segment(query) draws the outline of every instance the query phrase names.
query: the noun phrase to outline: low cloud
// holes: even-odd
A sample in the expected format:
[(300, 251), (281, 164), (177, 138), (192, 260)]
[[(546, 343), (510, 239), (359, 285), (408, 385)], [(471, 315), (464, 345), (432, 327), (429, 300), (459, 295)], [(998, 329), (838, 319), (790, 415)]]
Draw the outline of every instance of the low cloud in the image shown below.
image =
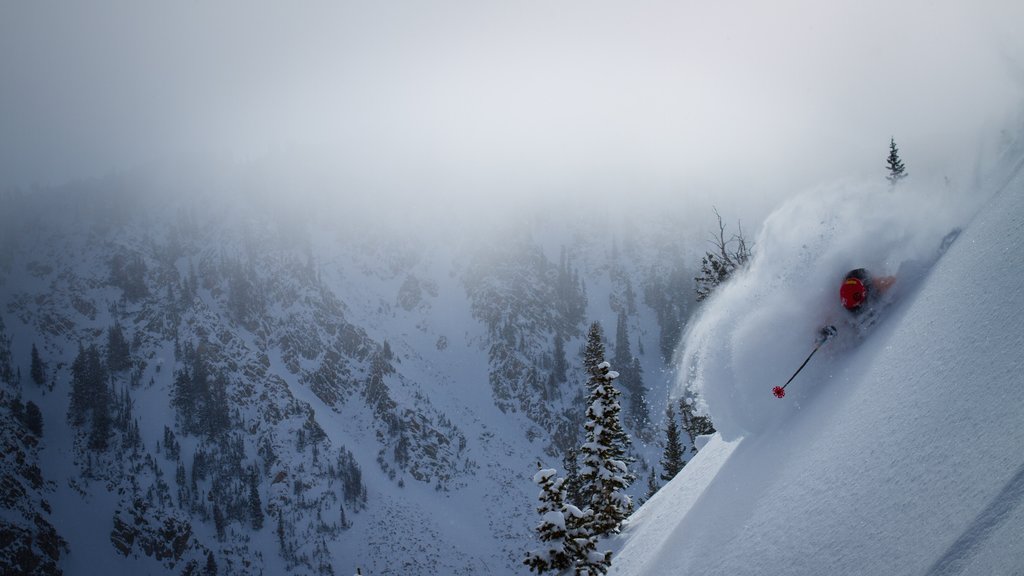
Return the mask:
[(910, 172), (962, 178), (982, 138), (997, 131), (1002, 117), (1020, 103), (1024, 47), (1010, 23), (1024, 21), (1020, 2), (803, 2), (544, 2), (490, 3), (453, 1), (354, 3), (349, 2), (161, 4), (110, 1), (5, 3), (0, 10), (0, 61), (5, 89), (0, 92), (0, 170), (4, 185), (48, 184), (156, 163), (173, 164), (196, 159), (217, 163), (258, 163), (304, 174), (328, 195), (431, 203), (530, 204), (560, 196), (629, 204), (675, 201), (706, 218), (712, 204), (747, 220), (763, 218), (780, 200), (826, 179), (882, 174), (889, 136), (897, 139)]

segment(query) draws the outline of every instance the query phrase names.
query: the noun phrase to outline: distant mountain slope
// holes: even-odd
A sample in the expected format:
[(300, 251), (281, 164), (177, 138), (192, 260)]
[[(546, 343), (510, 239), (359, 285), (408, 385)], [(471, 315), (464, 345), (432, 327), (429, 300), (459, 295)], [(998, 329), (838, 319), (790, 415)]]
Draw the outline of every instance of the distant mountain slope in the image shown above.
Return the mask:
[[(188, 574), (215, 563), (220, 574), (291, 573), (435, 574), (516, 574), (533, 537), (535, 487), (529, 482), (539, 459), (561, 467), (563, 454), (579, 441), (582, 334), (587, 322), (601, 320), (609, 337), (608, 353), (635, 359), (635, 377), (627, 393), (639, 467), (659, 456), (654, 438), (671, 379), (664, 351), (687, 320), (691, 299), (684, 253), (671, 225), (663, 232), (580, 234), (568, 223), (556, 235), (538, 225), (508, 226), (514, 232), (471, 239), (406, 231), (402, 222), (329, 221), (267, 198), (185, 188), (165, 195), (148, 179), (126, 175), (3, 197), (0, 224), (0, 306), (5, 370), (0, 375), (4, 415), (29, 402), (41, 409), (43, 431), (37, 438), (19, 418), (0, 420), (0, 433), (16, 466), (4, 479), (1, 529), (11, 538), (0, 559), (30, 557), (44, 572)], [(32, 348), (44, 377), (34, 381)]]

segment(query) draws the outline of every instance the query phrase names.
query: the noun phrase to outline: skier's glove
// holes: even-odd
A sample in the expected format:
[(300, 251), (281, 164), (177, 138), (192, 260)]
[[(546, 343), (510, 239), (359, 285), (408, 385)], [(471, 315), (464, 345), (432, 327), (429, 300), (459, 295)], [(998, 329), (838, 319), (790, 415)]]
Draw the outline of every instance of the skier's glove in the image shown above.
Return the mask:
[(833, 325), (828, 325), (821, 328), (819, 332), (819, 342), (823, 343), (829, 340), (837, 334), (837, 328)]

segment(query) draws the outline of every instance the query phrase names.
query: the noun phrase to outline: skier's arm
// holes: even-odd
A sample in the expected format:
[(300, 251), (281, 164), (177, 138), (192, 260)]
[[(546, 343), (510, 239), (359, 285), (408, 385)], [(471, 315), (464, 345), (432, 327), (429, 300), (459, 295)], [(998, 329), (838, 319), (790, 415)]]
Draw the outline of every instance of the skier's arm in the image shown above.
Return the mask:
[(878, 294), (883, 294), (889, 290), (896, 281), (896, 276), (885, 276), (873, 279), (872, 283), (874, 288), (880, 293)]

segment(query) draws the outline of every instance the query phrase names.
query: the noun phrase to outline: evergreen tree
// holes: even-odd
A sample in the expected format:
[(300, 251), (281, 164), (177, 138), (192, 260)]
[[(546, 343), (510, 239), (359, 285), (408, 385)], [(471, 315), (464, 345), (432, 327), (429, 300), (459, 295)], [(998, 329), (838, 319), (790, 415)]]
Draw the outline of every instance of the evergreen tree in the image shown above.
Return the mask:
[(99, 451), (104, 451), (108, 446), (109, 437), (111, 432), (111, 426), (113, 422), (110, 412), (109, 400), (111, 396), (108, 387), (104, 384), (100, 390), (100, 395), (97, 397), (95, 406), (93, 407), (91, 428), (89, 438), (89, 447), (94, 450)]
[(107, 348), (107, 367), (112, 372), (119, 372), (130, 367), (130, 347), (119, 322), (115, 322), (114, 325), (108, 328)]
[(20, 396), (15, 396), (10, 402), (9, 407), (10, 405), (11, 418), (16, 421), (20, 422), (24, 425), (24, 412), (25, 408)]
[(589, 501), (589, 494), (585, 494), (585, 489), (579, 471), (578, 450), (574, 448), (570, 448), (565, 455), (563, 459), (563, 465), (566, 471), (566, 474), (563, 486), (566, 492), (567, 502), (582, 505)]
[(35, 343), (33, 343), (31, 351), (31, 356), (30, 375), (34, 383), (38, 385), (43, 385), (46, 381), (46, 367), (40, 356)]
[(227, 398), (227, 378), (220, 372), (210, 381), (202, 411), (203, 416), (200, 428), (209, 438), (215, 438), (230, 428), (229, 404)]
[(95, 345), (85, 348), (80, 345), (78, 354), (72, 364), (72, 375), (71, 398), (68, 413), (69, 420), (73, 425), (82, 426), (88, 419), (91, 425), (88, 437), (88, 444), (91, 449), (101, 451), (106, 449), (112, 423), (111, 410), (112, 396), (108, 382), (107, 370), (101, 359), (99, 351)]
[(628, 319), (625, 310), (620, 310), (618, 316), (615, 341), (615, 354), (613, 358), (613, 363), (620, 367), (620, 376), (617, 382), (629, 400), (626, 420), (635, 431), (639, 434), (649, 419), (645, 388), (642, 381), (642, 369), (638, 360), (631, 352), (628, 325)]
[(587, 302), (586, 291), (581, 281), (577, 270), (573, 269), (569, 262), (569, 258), (566, 248), (561, 246), (560, 261), (555, 286), (555, 292), (554, 305), (561, 323), (559, 333), (568, 330), (575, 332), (577, 326), (583, 321)]
[(597, 537), (589, 533), (590, 510), (583, 512), (574, 507), (569, 507), (569, 524), (574, 527), (568, 529), (573, 548), (571, 553), (575, 559), (573, 569), (575, 576), (599, 576), (607, 573), (608, 569), (611, 565), (612, 551), (597, 552)]
[(249, 480), (249, 494), (248, 505), (251, 524), (254, 529), (258, 530), (262, 529), (264, 521), (264, 515), (262, 507), (262, 502), (259, 493), (259, 484), (257, 470), (255, 466), (251, 468)]
[[(180, 455), (180, 446), (174, 433), (166, 424), (164, 427), (164, 443), (166, 455), (169, 460), (177, 460)], [(193, 465), (193, 476), (201, 472), (201, 468), (197, 462), (201, 459), (202, 452), (198, 451), (194, 454)]]
[(96, 393), (98, 389), (105, 386), (107, 376), (98, 351), (94, 344), (85, 349), (80, 343), (78, 353), (72, 364), (71, 396), (68, 413), (69, 421), (75, 425), (83, 425), (96, 403)]
[(618, 313), (615, 338), (615, 352), (612, 360), (616, 366), (627, 368), (621, 371), (619, 382), (622, 387), (631, 392), (634, 385), (632, 379), (629, 369), (632, 365), (633, 357), (630, 346), (628, 327), (628, 317), (623, 309)]
[(588, 386), (593, 382), (593, 377), (602, 373), (598, 366), (604, 361), (605, 354), (603, 328), (600, 323), (595, 321), (589, 327), (584, 350), (584, 367), (589, 377)]
[(660, 488), (657, 481), (657, 475), (653, 467), (652, 467), (648, 476), (647, 485), (647, 492), (645, 496), (645, 502), (655, 495)]
[(175, 374), (172, 396), (172, 404), (177, 410), (183, 432), (189, 432), (194, 431), (198, 401), (192, 374), (186, 366)]
[(628, 468), (626, 454), (631, 442), (623, 430), (620, 419), (619, 393), (613, 383), (618, 374), (610, 369), (609, 362), (600, 362), (592, 373), (588, 386), (591, 392), (587, 408), (585, 425), (586, 441), (581, 448), (583, 459), (581, 477), (590, 495), (590, 508), (593, 512), (593, 517), (590, 521), (590, 533), (596, 537), (617, 532), (621, 523), (632, 510), (632, 503), (625, 490), (634, 479)]
[(898, 149), (893, 137), (890, 142), (890, 151), (887, 160), (887, 168), (889, 173), (886, 177), (893, 187), (904, 178), (908, 176), (904, 164), (900, 158)]
[(276, 532), (278, 539), (278, 541), (282, 556), (288, 559), (288, 549), (286, 537), (287, 532), (285, 526), (283, 516), (283, 510), (279, 507), (277, 512), (277, 527)]
[(568, 379), (568, 363), (565, 352), (564, 345), (564, 339), (560, 333), (556, 332), (554, 338), (554, 349), (552, 355), (552, 366), (549, 378), (547, 395), (549, 399), (554, 399), (559, 395), (558, 391), (561, 384), (564, 384)]
[(176, 373), (172, 393), (172, 404), (177, 408), (182, 428), (185, 432), (214, 438), (230, 428), (230, 410), (227, 394), (228, 381), (225, 375), (218, 371), (212, 374), (206, 360), (207, 343), (203, 342), (194, 349), (187, 344), (184, 354), (187, 365)]
[(639, 437), (645, 441), (650, 441), (650, 435), (647, 431), (647, 427), (650, 420), (649, 414), (650, 410), (649, 404), (647, 400), (647, 388), (644, 386), (642, 377), (643, 373), (639, 358), (634, 357), (632, 361), (632, 366), (630, 373), (634, 383), (634, 387), (630, 404), (628, 419)]
[(207, 559), (203, 574), (206, 576), (217, 576), (218, 572), (218, 569), (213, 552), (209, 550), (207, 557)]
[(663, 457), (660, 463), (663, 469), (661, 479), (667, 481), (672, 480), (685, 465), (683, 458), (685, 451), (681, 443), (679, 428), (676, 421), (676, 415), (671, 404), (666, 407), (666, 419), (667, 423), (665, 428), (666, 440)]
[(540, 469), (534, 476), (533, 481), (542, 488), (539, 496), (540, 504), (536, 509), (541, 518), (536, 530), (541, 542), (546, 543), (545, 547), (529, 552), (524, 562), (532, 572), (561, 571), (571, 566), (574, 559), (571, 555), (573, 545), (568, 537), (565, 498), (564, 479), (556, 476), (556, 471), (552, 469)]
[(615, 343), (615, 354), (613, 358), (616, 365), (623, 366), (630, 365), (632, 361), (633, 357), (630, 347), (628, 328), (628, 318), (625, 310), (621, 310), (618, 315), (617, 320)]
[(2, 316), (0, 316), (0, 382), (14, 383), (13, 376), (11, 348), (11, 340), (7, 335), (5, 325)]
[(23, 417), (23, 423), (30, 432), (37, 437), (42, 437), (43, 431), (43, 417), (39, 407), (33, 401), (29, 401), (25, 406)]
[(219, 541), (223, 541), (225, 534), (226, 522), (222, 511), (216, 501), (213, 506), (213, 516), (217, 538)]

